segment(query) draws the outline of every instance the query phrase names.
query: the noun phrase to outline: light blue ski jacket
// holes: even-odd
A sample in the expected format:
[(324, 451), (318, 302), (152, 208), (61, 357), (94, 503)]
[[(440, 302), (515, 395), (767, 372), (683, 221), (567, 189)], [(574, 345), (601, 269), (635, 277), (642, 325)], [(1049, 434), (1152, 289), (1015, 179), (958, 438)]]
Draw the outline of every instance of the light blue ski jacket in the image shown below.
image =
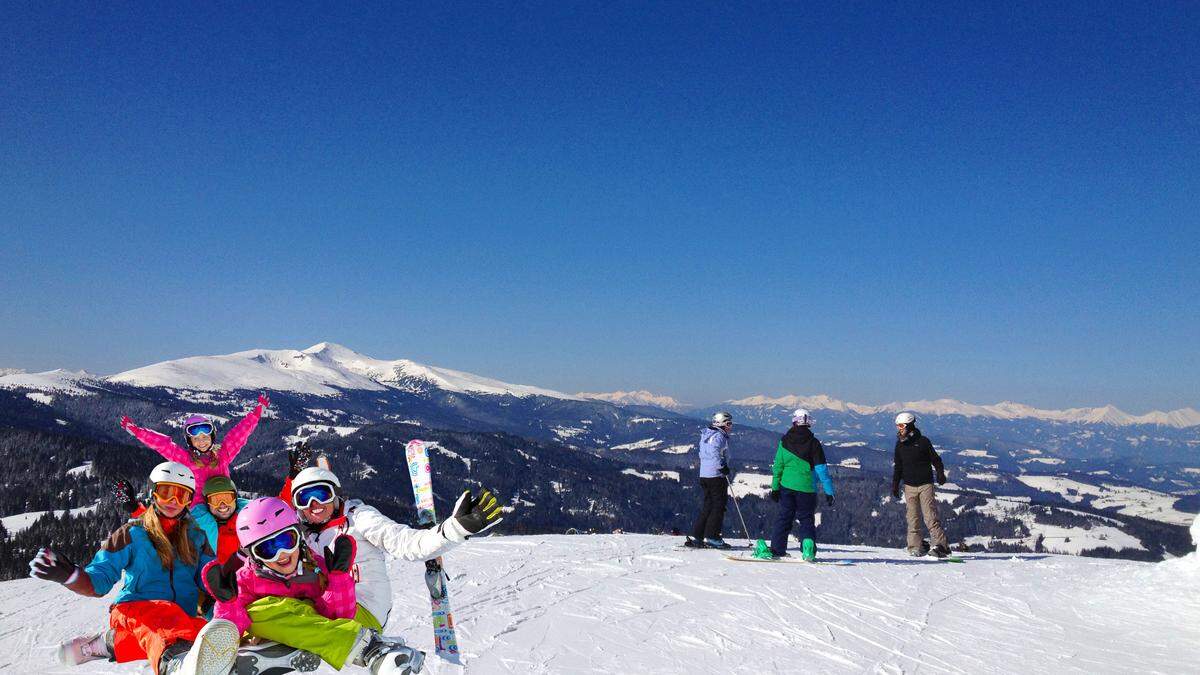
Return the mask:
[(718, 429), (708, 427), (701, 431), (699, 446), (700, 470), (700, 478), (713, 478), (721, 476), (720, 469), (728, 464), (729, 435)]

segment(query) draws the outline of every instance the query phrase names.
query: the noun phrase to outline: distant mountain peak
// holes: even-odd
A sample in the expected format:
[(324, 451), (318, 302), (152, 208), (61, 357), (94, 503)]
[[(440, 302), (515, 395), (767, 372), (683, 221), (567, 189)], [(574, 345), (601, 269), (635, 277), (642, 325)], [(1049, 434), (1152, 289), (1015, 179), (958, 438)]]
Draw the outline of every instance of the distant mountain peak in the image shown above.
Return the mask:
[(1128, 426), (1142, 424), (1161, 425), (1179, 428), (1200, 426), (1200, 412), (1190, 407), (1167, 412), (1154, 411), (1141, 415), (1133, 415), (1120, 410), (1112, 404), (1091, 408), (1074, 408), (1062, 410), (1041, 409), (1024, 404), (1006, 401), (991, 405), (979, 405), (948, 398), (889, 403), (877, 406), (862, 405), (843, 401), (824, 395), (805, 396), (791, 395), (776, 397), (758, 395), (725, 402), (735, 406), (770, 406), (786, 408), (806, 408), (812, 410), (830, 410), (868, 415), (906, 411), (930, 415), (960, 415), (968, 417), (987, 417), (999, 419), (1038, 419), (1060, 422)]
[(582, 392), (575, 395), (579, 398), (604, 401), (623, 406), (636, 405), (652, 406), (674, 411), (681, 411), (687, 406), (671, 396), (663, 395), (657, 395), (645, 390), (636, 391), (620, 391), (601, 393), (594, 393)]
[(430, 386), (452, 392), (516, 396), (521, 397), (536, 395), (565, 399), (575, 398), (560, 392), (527, 385), (513, 384), (465, 372), (421, 364), (407, 359), (383, 360), (372, 358), (333, 342), (321, 342), (303, 350), (281, 350), (258, 349), (223, 355), (190, 357), (158, 363), (117, 374), (105, 379), (109, 381), (139, 386), (214, 391), (261, 389), (320, 395), (335, 395), (342, 389), (372, 390), (405, 389)]

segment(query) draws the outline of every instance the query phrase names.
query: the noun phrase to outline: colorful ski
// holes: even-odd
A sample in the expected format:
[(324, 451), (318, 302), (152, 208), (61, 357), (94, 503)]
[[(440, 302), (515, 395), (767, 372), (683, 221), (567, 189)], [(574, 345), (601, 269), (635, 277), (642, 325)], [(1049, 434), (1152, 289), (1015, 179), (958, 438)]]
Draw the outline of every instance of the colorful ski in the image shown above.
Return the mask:
[[(443, 658), (455, 662), (459, 661), (459, 650), (455, 634), (453, 616), (447, 590), (447, 577), (440, 557), (426, 562), (425, 580), (430, 593), (433, 627), (436, 653)], [(420, 440), (412, 440), (406, 446), (406, 453), (414, 496), (418, 527), (433, 527), (437, 523), (433, 496), (429, 458), (424, 442)]]

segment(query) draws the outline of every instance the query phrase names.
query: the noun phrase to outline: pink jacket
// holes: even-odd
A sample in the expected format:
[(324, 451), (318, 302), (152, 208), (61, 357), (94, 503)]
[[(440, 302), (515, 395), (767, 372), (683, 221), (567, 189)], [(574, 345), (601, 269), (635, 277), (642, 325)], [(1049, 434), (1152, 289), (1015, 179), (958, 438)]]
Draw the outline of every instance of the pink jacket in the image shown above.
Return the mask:
[(264, 404), (258, 403), (254, 410), (241, 420), (224, 435), (223, 441), (216, 446), (217, 463), (213, 464), (196, 464), (190, 450), (178, 446), (167, 435), (148, 429), (139, 427), (131, 423), (125, 426), (125, 430), (145, 445), (157, 452), (168, 461), (180, 462), (192, 469), (196, 480), (196, 486), (191, 507), (204, 502), (202, 491), (204, 483), (212, 476), (220, 475), (229, 476), (229, 467), (257, 425), (265, 408)]
[[(329, 572), (323, 558), (314, 554), (313, 558), (321, 572), (327, 576), (327, 586), (323, 591), (316, 581), (285, 583), (281, 580), (263, 575), (248, 561), (241, 566), (236, 573), (238, 595), (230, 601), (216, 601), (213, 617), (232, 621), (244, 634), (252, 623), (245, 607), (259, 599), (268, 596), (286, 597), (311, 600), (317, 613), (330, 619), (352, 619), (357, 611), (354, 579), (349, 572)], [(206, 565), (201, 576), (210, 595), (212, 591), (207, 588), (207, 574), (209, 567), (220, 564), (214, 561)]]

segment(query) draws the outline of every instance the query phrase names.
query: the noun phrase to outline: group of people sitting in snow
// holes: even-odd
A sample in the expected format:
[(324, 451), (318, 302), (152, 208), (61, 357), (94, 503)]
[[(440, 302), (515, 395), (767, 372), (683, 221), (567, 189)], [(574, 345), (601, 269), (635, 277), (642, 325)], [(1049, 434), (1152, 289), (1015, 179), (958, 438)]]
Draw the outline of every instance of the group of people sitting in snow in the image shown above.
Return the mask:
[[(813, 417), (807, 409), (797, 409), (792, 416), (792, 425), (779, 441), (773, 464), (770, 498), (779, 505), (768, 551), (761, 552), (761, 558), (788, 558), (787, 541), (795, 522), (799, 523), (802, 560), (814, 562), (817, 554), (815, 515), (817, 509), (816, 486), (820, 482), (828, 506), (833, 506), (835, 490), (828, 471), (823, 447), (812, 431)], [(891, 494), (898, 501), (902, 485), (906, 505), (907, 549), (912, 556), (924, 556), (930, 553), (940, 558), (948, 557), (950, 550), (938, 513), (933, 482), (942, 485), (947, 481), (943, 462), (931, 443), (916, 426), (916, 415), (903, 411), (894, 418), (897, 433)], [(712, 417), (710, 425), (701, 432), (699, 449), (702, 504), (691, 534), (683, 544), (690, 548), (733, 548), (720, 536), (730, 487), (729, 440), (734, 418), (727, 412), (717, 412)], [(923, 517), (932, 545), (921, 536), (920, 521)]]
[(219, 443), (214, 419), (197, 415), (184, 419), (182, 448), (165, 435), (136, 425), (126, 416), (120, 427), (167, 459), (151, 471), (144, 501), (139, 501), (131, 484), (119, 481), (116, 492), (131, 518), (108, 537), (91, 561), (81, 567), (53, 548), (41, 548), (30, 564), (31, 576), (64, 585), (73, 592), (90, 597), (104, 597), (119, 581), (123, 584), (109, 610), (109, 629), (62, 644), (58, 652), (64, 663), (76, 665), (100, 659), (122, 662), (145, 660), (156, 675), (215, 675), (316, 670), (322, 660), (338, 670), (347, 664), (368, 668), (376, 675), (420, 672), (425, 654), (381, 633), (393, 606), (386, 560), (428, 561), (501, 522), (501, 506), (489, 490), (462, 492), (450, 517), (433, 529), (415, 529), (391, 520), (369, 505), (344, 495), (339, 479), (329, 469), (310, 465), (312, 453), (305, 444), (288, 450), (289, 468), (279, 497), (243, 498), (229, 474), (230, 466), (270, 404), (264, 394), (250, 413), (230, 429)]

